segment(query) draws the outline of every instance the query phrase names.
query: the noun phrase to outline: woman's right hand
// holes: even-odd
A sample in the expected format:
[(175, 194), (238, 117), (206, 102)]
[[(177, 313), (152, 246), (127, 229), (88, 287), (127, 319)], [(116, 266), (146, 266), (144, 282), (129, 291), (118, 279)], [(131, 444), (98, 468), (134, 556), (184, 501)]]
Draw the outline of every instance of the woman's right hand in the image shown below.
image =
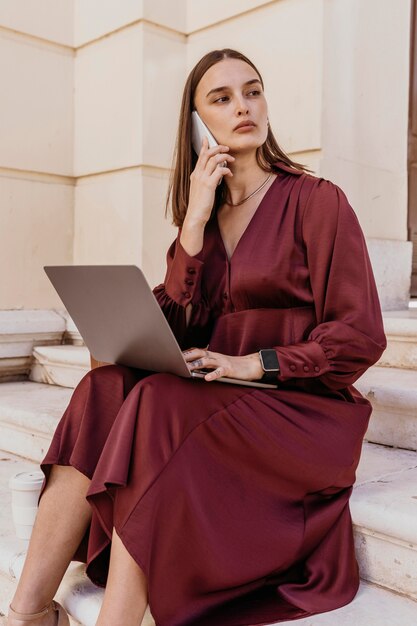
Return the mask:
[(208, 147), (208, 139), (204, 136), (202, 146), (195, 168), (190, 176), (190, 186), (189, 199), (187, 211), (185, 218), (186, 222), (193, 225), (200, 224), (205, 226), (210, 217), (214, 202), (216, 189), (219, 182), (223, 176), (234, 176), (229, 168), (221, 165), (224, 161), (231, 163), (236, 159), (231, 155), (226, 153), (230, 147), (223, 145), (218, 145), (211, 148)]

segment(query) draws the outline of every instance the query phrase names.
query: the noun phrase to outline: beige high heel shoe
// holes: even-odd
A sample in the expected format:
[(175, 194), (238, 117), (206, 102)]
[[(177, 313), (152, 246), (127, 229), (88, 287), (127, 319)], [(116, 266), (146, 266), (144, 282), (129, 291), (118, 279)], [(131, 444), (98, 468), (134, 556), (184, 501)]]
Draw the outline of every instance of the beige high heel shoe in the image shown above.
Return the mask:
[(52, 599), (52, 602), (39, 612), (30, 614), (31, 613), (20, 613), (14, 610), (10, 604), (8, 617), (12, 617), (19, 620), (24, 621), (34, 621), (45, 615), (52, 610), (58, 612), (58, 621), (56, 626), (70, 626), (70, 623), (68, 615), (64, 608), (59, 603)]

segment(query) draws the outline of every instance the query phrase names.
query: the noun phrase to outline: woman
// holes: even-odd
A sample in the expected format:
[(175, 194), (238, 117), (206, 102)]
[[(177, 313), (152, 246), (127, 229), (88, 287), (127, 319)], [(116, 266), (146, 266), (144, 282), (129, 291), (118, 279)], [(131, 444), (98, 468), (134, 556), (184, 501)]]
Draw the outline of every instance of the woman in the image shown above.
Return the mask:
[[(364, 237), (355, 214), (342, 190), (330, 181), (311, 175), (280, 150), (269, 126), (262, 77), (248, 58), (228, 48), (205, 55), (190, 73), (183, 96), (173, 180), (169, 189), (178, 236), (168, 250), (166, 280), (153, 291), (180, 343), (190, 369), (210, 368), (203, 381), (111, 365), (90, 371), (77, 386), (41, 465), (45, 477), (38, 514), (22, 575), (12, 603), (8, 626), (16, 626), (23, 614), (40, 613), (37, 625), (67, 624), (63, 608), (50, 602), (71, 559), (85, 561), (90, 580), (106, 588), (98, 626), (138, 626), (148, 602), (157, 626), (238, 626), (294, 619), (334, 609), (352, 601), (359, 583), (348, 503), (372, 406), (352, 385), (379, 358), (386, 346), (379, 301)], [(221, 375), (256, 381), (265, 376), (259, 352), (269, 348), (278, 389), (266, 389), (215, 382)], [(205, 140), (198, 157), (191, 149), (190, 113), (195, 108), (220, 145), (209, 149)]]

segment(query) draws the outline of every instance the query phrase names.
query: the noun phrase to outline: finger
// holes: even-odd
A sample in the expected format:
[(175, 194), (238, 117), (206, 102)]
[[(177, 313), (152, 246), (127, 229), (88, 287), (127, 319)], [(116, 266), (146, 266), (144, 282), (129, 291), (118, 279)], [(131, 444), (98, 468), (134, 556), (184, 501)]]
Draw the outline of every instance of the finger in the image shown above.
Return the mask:
[(233, 172), (227, 167), (221, 164), (216, 167), (214, 171), (211, 175), (216, 180), (217, 178), (218, 184), (222, 177), (227, 176), (231, 177), (233, 176)]
[(207, 149), (209, 144), (208, 139), (209, 138), (205, 135), (204, 134), (202, 141), (202, 143), (199, 155), (201, 155)]
[(193, 357), (195, 360), (190, 361), (188, 364), (192, 369), (203, 368), (207, 368), (216, 367), (217, 363), (215, 363), (216, 359), (210, 356), (205, 354), (202, 350), (203, 354), (199, 355), (199, 358)]
[(202, 356), (209, 356), (209, 351), (205, 348), (190, 348), (182, 352), (182, 353), (185, 357), (189, 357), (192, 355), (191, 359), (192, 358), (196, 358)]
[(212, 147), (208, 147), (208, 139), (206, 136), (202, 140), (206, 142), (203, 143), (200, 151), (198, 160), (196, 164), (196, 168), (199, 167), (205, 169), (208, 159), (213, 155), (221, 153), (225, 154), (229, 149), (229, 147), (224, 145), (217, 145)]
[[(192, 361), (189, 363), (191, 368), (196, 369), (200, 368), (204, 366), (203, 361), (205, 359), (201, 358), (194, 361)], [(206, 363), (205, 367), (207, 365)]]
[(227, 154), (222, 153), (220, 154), (216, 154), (210, 157), (207, 164), (207, 168), (206, 168), (210, 175), (218, 169), (222, 168), (226, 169), (228, 165), (232, 164), (235, 160), (234, 156)]
[(181, 352), (185, 356), (187, 356), (191, 354), (197, 350), (199, 350), (199, 348), (193, 347), (191, 348), (189, 348)]
[(184, 358), (187, 365), (192, 365), (194, 361), (200, 358), (204, 355), (201, 351), (193, 351), (187, 354), (184, 354)]
[(230, 147), (224, 144), (216, 144), (212, 146), (209, 146), (209, 141), (207, 136), (203, 136), (205, 137), (203, 138), (205, 143), (206, 153), (210, 156), (217, 153), (226, 152), (230, 149)]
[(223, 372), (223, 368), (220, 366), (211, 372), (205, 375), (205, 380), (210, 381), (219, 378), (224, 375)]

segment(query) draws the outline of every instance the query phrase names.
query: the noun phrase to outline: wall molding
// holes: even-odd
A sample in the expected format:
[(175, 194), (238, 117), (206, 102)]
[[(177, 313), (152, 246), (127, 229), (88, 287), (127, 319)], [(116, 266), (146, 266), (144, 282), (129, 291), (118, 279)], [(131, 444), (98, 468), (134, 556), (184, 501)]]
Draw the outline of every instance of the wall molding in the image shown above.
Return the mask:
[(198, 33), (206, 31), (218, 26), (250, 14), (260, 11), (269, 6), (276, 4), (280, 0), (270, 0), (264, 2), (261, 4), (233, 14), (227, 17), (223, 18), (211, 23), (193, 30), (187, 30), (186, 35), (188, 37)]
[(45, 172), (40, 172), (33, 170), (29, 170), (0, 166), (0, 178), (4, 178), (22, 180), (26, 180), (34, 182), (40, 182), (44, 184), (55, 184), (74, 185), (75, 177)]
[(10, 28), (0, 24), (0, 37), (11, 39), (15, 41), (39, 48), (39, 44), (49, 48), (55, 52), (64, 53), (68, 56), (75, 56), (75, 49), (71, 46), (45, 38), (40, 36), (34, 35)]
[(26, 32), (2, 25), (0, 25), (0, 36), (5, 36), (31, 44), (39, 45), (40, 43), (53, 49), (64, 51), (75, 56), (77, 52), (119, 33), (124, 30), (135, 26), (139, 24), (143, 24), (160, 31), (164, 31), (168, 34), (176, 36), (181, 39), (185, 40), (189, 37), (194, 35), (211, 29), (234, 20), (261, 10), (269, 6), (277, 3), (277, 0), (269, 0), (257, 6), (247, 9), (192, 30), (182, 31), (151, 20), (147, 18), (137, 18), (103, 34), (76, 45), (70, 45), (38, 35), (34, 35)]
[(134, 20), (104, 34), (87, 41), (79, 45), (74, 48), (76, 56), (78, 52), (104, 40), (114, 36), (125, 30), (133, 28), (139, 25), (147, 27), (151, 30), (158, 31), (161, 33), (167, 34), (172, 37), (173, 36), (186, 44), (187, 34), (165, 25), (154, 22), (145, 18), (139, 18)]

